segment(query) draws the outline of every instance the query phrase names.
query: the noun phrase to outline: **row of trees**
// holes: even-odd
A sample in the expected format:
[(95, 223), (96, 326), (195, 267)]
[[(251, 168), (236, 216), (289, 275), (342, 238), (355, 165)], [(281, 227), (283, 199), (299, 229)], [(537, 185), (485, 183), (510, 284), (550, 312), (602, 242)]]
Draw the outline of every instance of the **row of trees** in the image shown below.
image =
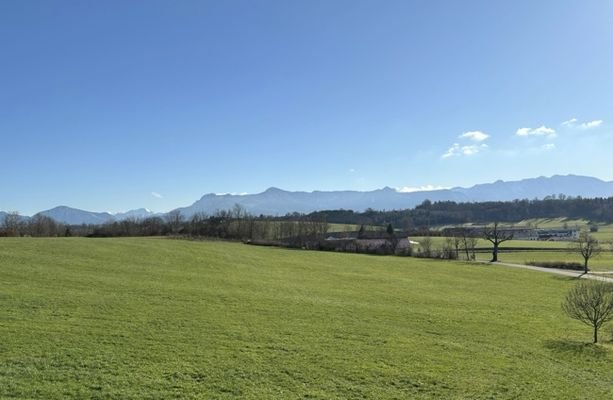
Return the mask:
[(543, 218), (556, 218), (562, 216), (573, 219), (583, 219), (604, 222), (613, 222), (613, 197), (603, 198), (584, 199), (580, 197), (572, 198), (561, 195), (541, 200), (520, 200), (501, 202), (456, 203), (452, 201), (432, 202), (427, 200), (413, 209), (385, 211), (377, 211), (370, 209), (363, 212), (356, 212), (349, 210), (336, 210), (320, 211), (309, 214), (311, 217), (322, 218), (331, 223), (378, 225), (384, 225), (391, 223), (395, 226), (403, 229), (410, 230), (440, 225), (457, 225), (467, 223), (487, 223), (493, 221), (498, 221), (502, 223), (509, 223), (528, 219)]
[(300, 245), (301, 240), (313, 237), (321, 237), (328, 231), (328, 224), (324, 221), (317, 221), (305, 216), (299, 216), (296, 220), (286, 221), (261, 216), (257, 217), (250, 214), (242, 207), (237, 205), (230, 210), (219, 211), (212, 215), (198, 213), (187, 219), (178, 211), (169, 212), (164, 218), (154, 217), (141, 220), (125, 220), (94, 227), (85, 235), (97, 237), (142, 236), (161, 236), (174, 235), (194, 237), (208, 237), (232, 240), (255, 241), (271, 241), (287, 240), (300, 242), (292, 244)]
[(89, 225), (67, 226), (40, 214), (28, 219), (22, 217), (16, 212), (8, 213), (0, 222), (0, 236), (80, 236), (103, 237), (142, 236), (157, 236), (178, 235), (200, 237), (210, 237), (235, 240), (276, 241), (280, 240), (299, 241), (314, 237), (322, 237), (328, 231), (328, 224), (321, 220), (316, 220), (309, 216), (299, 215), (292, 221), (261, 216), (256, 217), (247, 212), (243, 207), (237, 205), (231, 209), (219, 211), (212, 215), (196, 214), (190, 218), (186, 218), (178, 211), (171, 212), (162, 217), (153, 217), (142, 219), (129, 219), (107, 223), (102, 225)]
[(474, 235), (474, 233), (464, 229), (457, 229), (453, 235), (445, 238), (443, 244), (438, 249), (433, 246), (433, 241), (431, 236), (425, 236), (420, 241), (418, 251), (411, 254), (419, 257), (448, 259), (450, 260), (463, 259), (473, 261), (476, 259), (476, 252), (479, 236)]
[(28, 236), (37, 237), (60, 236), (64, 236), (71, 235), (71, 231), (69, 227), (57, 222), (51, 218), (43, 215), (37, 215), (29, 219), (24, 219), (16, 212), (10, 212), (5, 215), (2, 221), (0, 221), (0, 236)]

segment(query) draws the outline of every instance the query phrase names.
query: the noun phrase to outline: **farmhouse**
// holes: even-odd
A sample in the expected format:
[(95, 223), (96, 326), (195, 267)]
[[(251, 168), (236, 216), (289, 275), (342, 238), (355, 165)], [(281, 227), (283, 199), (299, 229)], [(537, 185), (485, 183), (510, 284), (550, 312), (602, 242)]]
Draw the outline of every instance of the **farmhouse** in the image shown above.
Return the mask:
[(567, 241), (576, 240), (579, 235), (579, 231), (576, 229), (537, 229), (538, 240), (549, 241)]

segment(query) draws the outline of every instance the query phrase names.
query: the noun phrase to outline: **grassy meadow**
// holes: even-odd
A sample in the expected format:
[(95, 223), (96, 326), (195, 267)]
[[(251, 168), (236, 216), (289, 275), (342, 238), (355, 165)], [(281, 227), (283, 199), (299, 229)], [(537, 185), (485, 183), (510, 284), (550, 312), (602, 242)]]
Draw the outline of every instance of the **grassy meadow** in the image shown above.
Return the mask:
[[(555, 251), (560, 249), (568, 250), (572, 243), (565, 241), (541, 241), (511, 240), (503, 243), (500, 247), (499, 261), (503, 262), (527, 264), (533, 261), (542, 262), (555, 261), (574, 262), (583, 263), (583, 259), (578, 253), (571, 251)], [(613, 224), (607, 224), (599, 223), (598, 231), (590, 234), (602, 242), (603, 253), (589, 261), (590, 269), (596, 272), (613, 272)], [(566, 224), (569, 228), (589, 229), (589, 222), (585, 220), (573, 220), (562, 218), (554, 218), (550, 219), (533, 219), (521, 221), (513, 226), (527, 226), (543, 228), (561, 228)], [(446, 239), (445, 237), (431, 237), (433, 249), (441, 249)], [(491, 243), (484, 239), (478, 239), (477, 248), (491, 248)], [(491, 253), (481, 252), (477, 254), (477, 260), (484, 261), (491, 259)], [(542, 251), (504, 251), (514, 247), (542, 249)], [(423, 237), (414, 237), (410, 239), (418, 242), (423, 240)], [(420, 245), (415, 245), (414, 249), (419, 249)]]
[(234, 243), (142, 238), (110, 239), (59, 238), (39, 239), (0, 238), (0, 398), (33, 399), (89, 398), (94, 399), (429, 399), (562, 399), (613, 398), (613, 345), (611, 341), (612, 326), (602, 328), (603, 344), (590, 345), (591, 329), (563, 316), (560, 304), (574, 280), (537, 272), (490, 266), (420, 259), (302, 251), (251, 246)]

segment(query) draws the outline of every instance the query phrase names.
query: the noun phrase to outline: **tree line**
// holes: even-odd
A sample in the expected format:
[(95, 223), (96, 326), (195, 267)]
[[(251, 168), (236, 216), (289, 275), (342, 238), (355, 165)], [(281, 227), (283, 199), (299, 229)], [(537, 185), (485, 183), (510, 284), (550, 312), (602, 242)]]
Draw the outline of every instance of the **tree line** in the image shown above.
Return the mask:
[(179, 211), (171, 211), (163, 217), (150, 217), (142, 219), (128, 219), (106, 223), (101, 225), (63, 225), (46, 216), (36, 215), (28, 220), (15, 212), (8, 213), (0, 223), (0, 236), (73, 236), (96, 237), (157, 236), (172, 236), (205, 237), (232, 240), (255, 241), (265, 243), (283, 240), (292, 244), (300, 245), (309, 238), (322, 237), (328, 231), (328, 224), (323, 220), (319, 220), (309, 216), (299, 215), (289, 220), (270, 217), (252, 215), (239, 205), (235, 205), (232, 209), (218, 211), (211, 215), (198, 213), (189, 218), (184, 217)]
[(170, 212), (163, 217), (153, 217), (142, 219), (131, 219), (99, 225), (66, 226), (40, 214), (28, 219), (21, 217), (16, 213), (9, 213), (0, 224), (0, 235), (5, 236), (159, 236), (182, 234), (192, 236), (202, 236), (232, 239), (273, 240), (290, 237), (320, 235), (326, 233), (329, 223), (386, 226), (390, 224), (416, 236), (425, 236), (431, 234), (430, 228), (443, 225), (457, 225), (467, 223), (488, 223), (495, 221), (502, 223), (510, 223), (528, 219), (562, 217), (602, 222), (613, 222), (613, 197), (588, 199), (567, 197), (561, 195), (539, 200), (519, 200), (504, 202), (459, 203), (450, 201), (434, 202), (427, 200), (413, 209), (384, 211), (369, 209), (363, 212), (348, 210), (335, 210), (319, 211), (307, 214), (293, 213), (280, 217), (254, 216), (239, 204), (229, 210), (221, 210), (211, 215), (199, 214), (186, 218), (177, 211)]
[(542, 200), (524, 200), (466, 203), (449, 201), (432, 202), (428, 200), (412, 209), (384, 211), (369, 209), (363, 212), (355, 212), (351, 210), (336, 210), (318, 211), (307, 215), (316, 218), (322, 218), (331, 223), (338, 223), (363, 225), (385, 225), (391, 223), (395, 226), (409, 230), (420, 229), (443, 225), (454, 225), (468, 223), (488, 223), (494, 221), (505, 223), (510, 223), (528, 219), (543, 218), (554, 218), (563, 217), (573, 219), (583, 219), (596, 222), (613, 222), (613, 197), (605, 198), (593, 198), (569, 197), (562, 195), (548, 197)]
[(0, 236), (22, 236), (43, 237), (66, 236), (71, 236), (71, 228), (63, 224), (57, 222), (51, 218), (43, 215), (36, 215), (32, 218), (26, 219), (22, 217), (16, 212), (8, 212), (0, 222)]

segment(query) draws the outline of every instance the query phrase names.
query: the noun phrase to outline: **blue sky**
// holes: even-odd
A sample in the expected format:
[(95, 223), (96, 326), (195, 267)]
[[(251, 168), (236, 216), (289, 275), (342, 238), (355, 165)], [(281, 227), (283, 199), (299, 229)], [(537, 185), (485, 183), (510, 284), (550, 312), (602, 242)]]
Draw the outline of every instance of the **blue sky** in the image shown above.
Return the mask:
[(18, 210), (25, 215), (61, 204), (85, 209), (119, 211), (143, 206), (160, 212), (189, 204), (209, 192), (256, 193), (274, 185), (289, 190), (369, 190), (382, 187), (465, 186), (483, 182), (570, 173), (590, 175), (613, 181), (613, 2), (607, 0), (579, 1), (158, 1), (28, 1), (0, 2), (0, 141), (2, 148), (0, 210)]

